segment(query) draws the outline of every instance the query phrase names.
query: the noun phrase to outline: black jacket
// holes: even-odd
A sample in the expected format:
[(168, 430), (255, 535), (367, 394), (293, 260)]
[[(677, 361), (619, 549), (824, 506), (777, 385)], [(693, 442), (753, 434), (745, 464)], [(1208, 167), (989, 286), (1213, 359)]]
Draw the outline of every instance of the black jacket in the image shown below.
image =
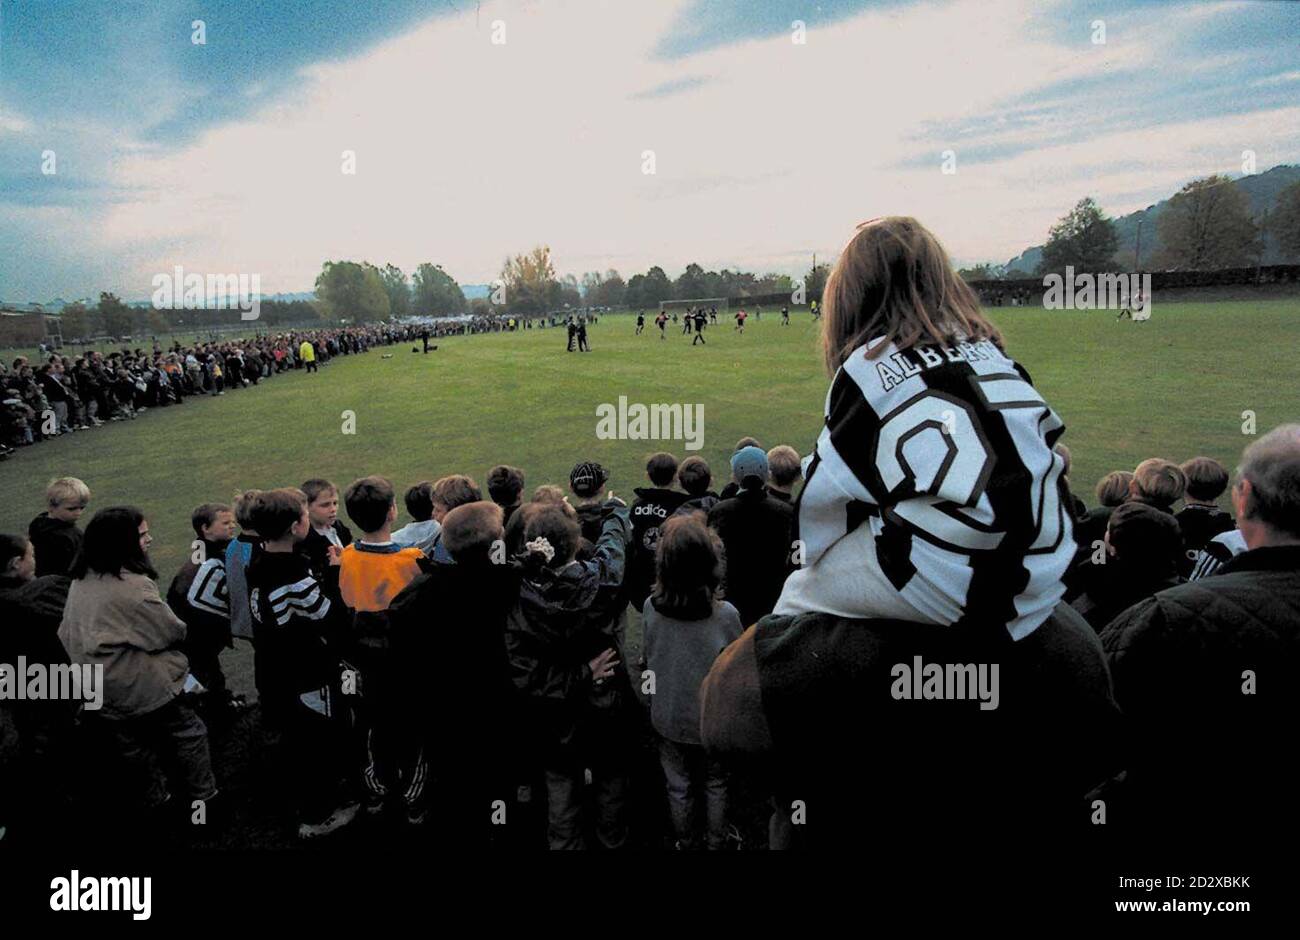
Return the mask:
[(658, 542), (659, 526), (689, 498), (685, 493), (664, 488), (648, 487), (633, 490), (637, 497), (631, 507), (632, 540), (626, 582), (626, 596), (637, 610), (641, 611), (655, 578), (655, 555)]
[(515, 605), (520, 584), (517, 566), (485, 562), (457, 564), (432, 563), (392, 600), (388, 611), (391, 634), (391, 648), (402, 690), (403, 712), (413, 723), (430, 756), (446, 771), (446, 780), (472, 778), (483, 783), (501, 778), (515, 749), (518, 705), (505, 644), (506, 619)]
[(29, 537), (34, 547), (36, 559), (36, 575), (40, 577), (46, 575), (68, 575), (81, 546), (84, 535), (74, 522), (63, 521), (51, 518), (47, 512), (43, 512), (31, 521), (28, 532)]
[(711, 509), (708, 516), (709, 525), (717, 531), (723, 543), (726, 555), (725, 598), (737, 608), (743, 624), (750, 625), (771, 612), (780, 596), (784, 582), (793, 569), (791, 562), (794, 513), (792, 505), (774, 498), (763, 489), (744, 490), (735, 498), (722, 500)]
[(620, 708), (630, 690), (624, 665), (598, 688), (593, 684), (589, 661), (605, 650), (618, 647), (614, 632), (615, 613), (604, 601), (622, 582), (631, 530), (626, 507), (611, 508), (605, 518), (602, 532), (590, 561), (573, 561), (561, 568), (526, 569), (522, 575), (518, 597), (508, 619), (506, 642), (514, 682), (524, 698), (531, 725), (545, 738), (544, 749), (553, 754), (575, 755), (580, 747), (579, 731), (593, 708)]
[(1198, 553), (1216, 536), (1236, 527), (1234, 516), (1216, 506), (1206, 506), (1198, 504), (1188, 504), (1174, 516), (1182, 533), (1186, 559), (1180, 567), (1180, 574), (1186, 577), (1190, 574)]
[(1231, 559), (1214, 576), (1166, 590), (1120, 614), (1100, 635), (1115, 683), (1115, 695), (1132, 726), (1129, 779), (1114, 803), (1119, 815), (1168, 835), (1209, 838), (1235, 832), (1293, 832), (1298, 779), (1292, 753), (1296, 718), (1300, 713), (1300, 546), (1255, 548)]

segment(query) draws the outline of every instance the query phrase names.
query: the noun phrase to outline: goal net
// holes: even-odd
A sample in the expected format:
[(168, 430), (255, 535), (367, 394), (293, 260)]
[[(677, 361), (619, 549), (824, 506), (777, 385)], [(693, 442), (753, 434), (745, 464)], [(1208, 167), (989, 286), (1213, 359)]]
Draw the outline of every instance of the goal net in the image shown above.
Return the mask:
[(728, 298), (719, 297), (717, 298), (705, 298), (661, 301), (659, 305), (661, 311), (670, 313), (679, 310), (702, 307), (706, 309), (716, 307), (720, 312), (728, 309)]

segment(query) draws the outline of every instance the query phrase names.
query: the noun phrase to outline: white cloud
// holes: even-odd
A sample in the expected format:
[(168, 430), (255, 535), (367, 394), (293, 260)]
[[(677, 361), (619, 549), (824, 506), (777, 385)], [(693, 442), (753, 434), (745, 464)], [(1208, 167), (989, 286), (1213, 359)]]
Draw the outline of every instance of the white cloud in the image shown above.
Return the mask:
[[(1195, 67), (1163, 56), (1170, 29), (1112, 29), (1106, 46), (1062, 45), (1023, 28), (1039, 5), (1026, 0), (871, 11), (808, 34), (806, 46), (794, 46), (787, 34), (730, 45), (678, 61), (655, 61), (651, 53), (685, 1), (613, 5), (594, 2), (516, 9), (485, 3), (480, 14), (432, 20), (353, 59), (305, 68), (300, 86), (238, 123), (215, 127), (178, 153), (136, 152), (118, 169), (118, 185), (147, 188), (147, 196), (111, 207), (96, 233), (95, 250), (130, 255), (129, 296), (144, 292), (151, 274), (179, 263), (192, 270), (260, 272), (265, 292), (307, 289), (325, 259), (353, 258), (412, 267), (433, 259), (465, 283), (491, 280), (506, 254), (549, 242), (561, 273), (617, 266), (627, 276), (659, 262), (674, 275), (686, 262), (802, 271), (812, 250), (824, 257), (840, 247), (860, 220), (892, 212), (916, 215), (937, 231), (956, 257), (1006, 259), (1036, 239), (1083, 194), (1097, 194), (1113, 213), (1119, 196), (1138, 208), (1250, 147), (1260, 152), (1295, 153), (1297, 123), (1290, 111), (1192, 122), (1115, 135), (1106, 126), (1109, 96), (1080, 115), (1077, 95), (1019, 128), (996, 124), (958, 147), (958, 174), (940, 174), (941, 128), (1006, 109), (1030, 93), (1101, 75)], [(981, 166), (962, 162), (962, 151), (979, 143), (1029, 147), (1015, 158)], [(711, 80), (676, 94), (649, 98), (637, 95), (703, 73)], [(357, 175), (339, 172), (343, 150), (356, 151)], [(494, 19), (506, 21), (506, 45), (490, 44)], [(657, 175), (642, 175), (642, 151), (655, 151)], [(896, 169), (932, 158), (933, 169)]]

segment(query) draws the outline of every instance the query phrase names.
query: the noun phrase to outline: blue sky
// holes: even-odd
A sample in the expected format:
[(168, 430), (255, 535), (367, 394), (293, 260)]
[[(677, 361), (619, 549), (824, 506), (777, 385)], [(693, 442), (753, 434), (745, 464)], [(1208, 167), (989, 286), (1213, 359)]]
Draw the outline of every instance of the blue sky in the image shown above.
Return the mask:
[[(675, 275), (687, 262), (794, 273), (837, 251), (858, 220), (893, 212), (913, 213), (935, 229), (959, 261), (1004, 260), (1043, 238), (1051, 222), (1086, 194), (1117, 215), (1145, 206), (1199, 175), (1242, 172), (1242, 151), (1254, 151), (1259, 171), (1300, 158), (1300, 3), (929, 2), (660, 0), (342, 2), (0, 0), (0, 298), (15, 301), (87, 296), (107, 288), (131, 297), (147, 296), (151, 275), (179, 264), (200, 272), (259, 272), (266, 292), (307, 290), (325, 258), (362, 258), (406, 267), (431, 259), (468, 284), (492, 279), (506, 254), (549, 242), (561, 273), (616, 267), (627, 276), (658, 262)], [(945, 149), (956, 152), (957, 173), (940, 172)], [(356, 174), (341, 172), (343, 151), (356, 153)], [(205, 22), (206, 44), (190, 41), (195, 19)], [(1096, 19), (1105, 21), (1105, 44), (1093, 43)], [(56, 173), (41, 173), (46, 152), (54, 152)]]

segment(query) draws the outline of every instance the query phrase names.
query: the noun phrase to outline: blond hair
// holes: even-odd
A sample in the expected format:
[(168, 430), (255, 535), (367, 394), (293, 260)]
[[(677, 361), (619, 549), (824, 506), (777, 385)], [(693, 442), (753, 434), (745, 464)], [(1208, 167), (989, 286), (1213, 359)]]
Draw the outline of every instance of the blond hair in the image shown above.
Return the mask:
[(91, 493), (87, 485), (81, 479), (70, 477), (52, 479), (46, 487), (46, 496), (47, 504), (51, 507), (55, 507), (65, 502), (76, 502), (88, 503), (91, 497)]
[(983, 315), (976, 294), (954, 271), (951, 262), (936, 237), (913, 217), (891, 216), (863, 223), (842, 253), (828, 279), (823, 296), (823, 350), (827, 371), (833, 375), (855, 349), (876, 338), (885, 338), (871, 352), (877, 355), (891, 343), (902, 349), (928, 343), (944, 345), (960, 341), (975, 342), (989, 340), (1003, 349), (1002, 337), (996, 327)]

